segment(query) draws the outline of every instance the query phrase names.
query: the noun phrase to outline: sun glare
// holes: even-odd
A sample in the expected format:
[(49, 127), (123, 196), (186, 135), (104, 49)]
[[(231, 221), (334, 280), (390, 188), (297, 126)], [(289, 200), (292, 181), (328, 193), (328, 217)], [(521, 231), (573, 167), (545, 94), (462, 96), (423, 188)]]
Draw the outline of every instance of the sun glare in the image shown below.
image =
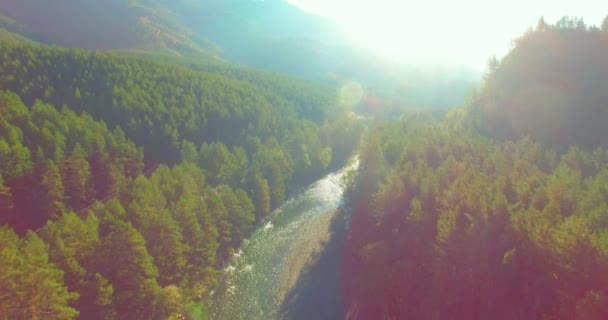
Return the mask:
[(290, 0), (290, 2), (307, 11), (325, 16), (334, 21), (344, 29), (355, 43), (389, 60), (396, 62), (421, 63), (458, 63), (480, 69), (484, 68), (488, 59), (493, 56), (502, 56), (508, 51), (513, 39), (521, 35), (543, 15), (549, 22), (555, 21), (566, 14), (584, 17), (589, 24), (596, 24), (600, 22), (606, 12), (597, 9), (597, 3), (592, 0), (579, 0), (585, 4), (577, 5), (566, 2), (543, 0), (532, 3), (526, 0), (514, 0), (510, 2), (498, 1), (465, 0), (457, 2), (436, 0), (422, 1), (387, 0), (362, 0), (358, 1), (336, 0)]
[(368, 1), (361, 1), (353, 2), (341, 0), (327, 1), (321, 4), (314, 0), (302, 1), (295, 1), (295, 3), (304, 9), (330, 17), (342, 27), (351, 37), (352, 41), (387, 59), (397, 62), (405, 61), (418, 63), (435, 62), (477, 64), (479, 58), (475, 51), (475, 46), (470, 43), (465, 43), (463, 35), (471, 34), (474, 22), (454, 14), (459, 10), (454, 3), (413, 2), (393, 0), (386, 0), (375, 3)]

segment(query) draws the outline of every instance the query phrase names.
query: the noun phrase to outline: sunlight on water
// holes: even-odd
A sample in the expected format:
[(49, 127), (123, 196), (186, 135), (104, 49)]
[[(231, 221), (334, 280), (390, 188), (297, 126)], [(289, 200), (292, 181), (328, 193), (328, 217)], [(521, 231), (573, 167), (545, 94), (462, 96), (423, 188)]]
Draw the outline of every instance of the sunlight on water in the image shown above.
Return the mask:
[(220, 278), (219, 284), (211, 297), (210, 314), (211, 319), (217, 320), (260, 319), (276, 319), (282, 300), (280, 289), (281, 274), (286, 263), (292, 241), (310, 218), (336, 208), (340, 205), (343, 191), (342, 179), (346, 173), (357, 168), (358, 160), (353, 165), (331, 174), (318, 181), (303, 192), (285, 203), (270, 216), (250, 238), (243, 242), (242, 248), (234, 255), (230, 263), (224, 270)]

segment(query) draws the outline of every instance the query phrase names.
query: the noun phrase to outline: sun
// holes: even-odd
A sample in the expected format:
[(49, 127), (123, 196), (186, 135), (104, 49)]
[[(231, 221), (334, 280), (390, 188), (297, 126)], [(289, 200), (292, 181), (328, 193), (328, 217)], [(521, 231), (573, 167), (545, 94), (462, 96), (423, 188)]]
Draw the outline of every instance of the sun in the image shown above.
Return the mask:
[(387, 59), (397, 62), (419, 63), (423, 62), (455, 64), (461, 64), (481, 70), (485, 68), (487, 61), (493, 56), (501, 57), (509, 51), (513, 39), (525, 33), (527, 29), (535, 25), (540, 17), (544, 16), (546, 21), (551, 23), (566, 15), (584, 17), (587, 23), (601, 23), (606, 14), (603, 2), (592, 0), (567, 1), (563, 0), (514, 0), (510, 1), (464, 0), (460, 1), (434, 0), (416, 1), (404, 0), (287, 0), (291, 3), (304, 10), (327, 17), (338, 24), (349, 34), (352, 41)]
[[(385, 0), (376, 2), (368, 1), (347, 1), (341, 0), (325, 1), (322, 5), (313, 0), (306, 0), (301, 7), (305, 9), (312, 8), (313, 12), (328, 16), (345, 30), (355, 44), (365, 48), (377, 55), (393, 62), (426, 63), (447, 63), (477, 59), (474, 46), (469, 43), (463, 43), (462, 38), (457, 36), (458, 32), (466, 36), (470, 24), (454, 16), (453, 4), (439, 4), (431, 1), (417, 2), (390, 0)], [(317, 6), (321, 6), (322, 12), (314, 12)], [(301, 1), (293, 0), (296, 5)]]

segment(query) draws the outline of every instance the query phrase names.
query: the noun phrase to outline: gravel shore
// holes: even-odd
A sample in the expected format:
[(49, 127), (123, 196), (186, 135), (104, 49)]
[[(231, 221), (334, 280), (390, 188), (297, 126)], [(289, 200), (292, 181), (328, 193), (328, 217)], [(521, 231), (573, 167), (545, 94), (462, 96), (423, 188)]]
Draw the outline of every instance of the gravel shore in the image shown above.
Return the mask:
[(339, 319), (343, 317), (340, 283), (340, 256), (345, 234), (345, 217), (339, 210), (332, 210), (310, 219), (299, 233), (291, 246), (291, 251), (281, 278), (280, 298), (281, 310), (281, 319)]

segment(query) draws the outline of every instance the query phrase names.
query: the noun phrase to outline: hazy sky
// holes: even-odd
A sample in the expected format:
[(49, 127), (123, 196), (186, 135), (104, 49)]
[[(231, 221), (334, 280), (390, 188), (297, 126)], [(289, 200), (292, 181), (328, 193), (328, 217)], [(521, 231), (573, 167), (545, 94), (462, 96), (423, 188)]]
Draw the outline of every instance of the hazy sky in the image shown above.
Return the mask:
[(495, 55), (500, 57), (508, 51), (512, 39), (521, 35), (531, 26), (535, 26), (541, 15), (549, 23), (553, 23), (565, 15), (583, 17), (587, 24), (600, 25), (603, 19), (608, 13), (608, 1), (588, 0), (500, 0), (469, 0), (449, 1), (427, 0), (418, 1), (398, 0), (290, 0), (288, 1), (307, 11), (326, 16), (338, 23), (347, 30), (353, 39), (386, 57), (397, 61), (410, 60), (417, 60), (433, 62), (462, 63), (479, 68), (484, 68), (489, 57)]

